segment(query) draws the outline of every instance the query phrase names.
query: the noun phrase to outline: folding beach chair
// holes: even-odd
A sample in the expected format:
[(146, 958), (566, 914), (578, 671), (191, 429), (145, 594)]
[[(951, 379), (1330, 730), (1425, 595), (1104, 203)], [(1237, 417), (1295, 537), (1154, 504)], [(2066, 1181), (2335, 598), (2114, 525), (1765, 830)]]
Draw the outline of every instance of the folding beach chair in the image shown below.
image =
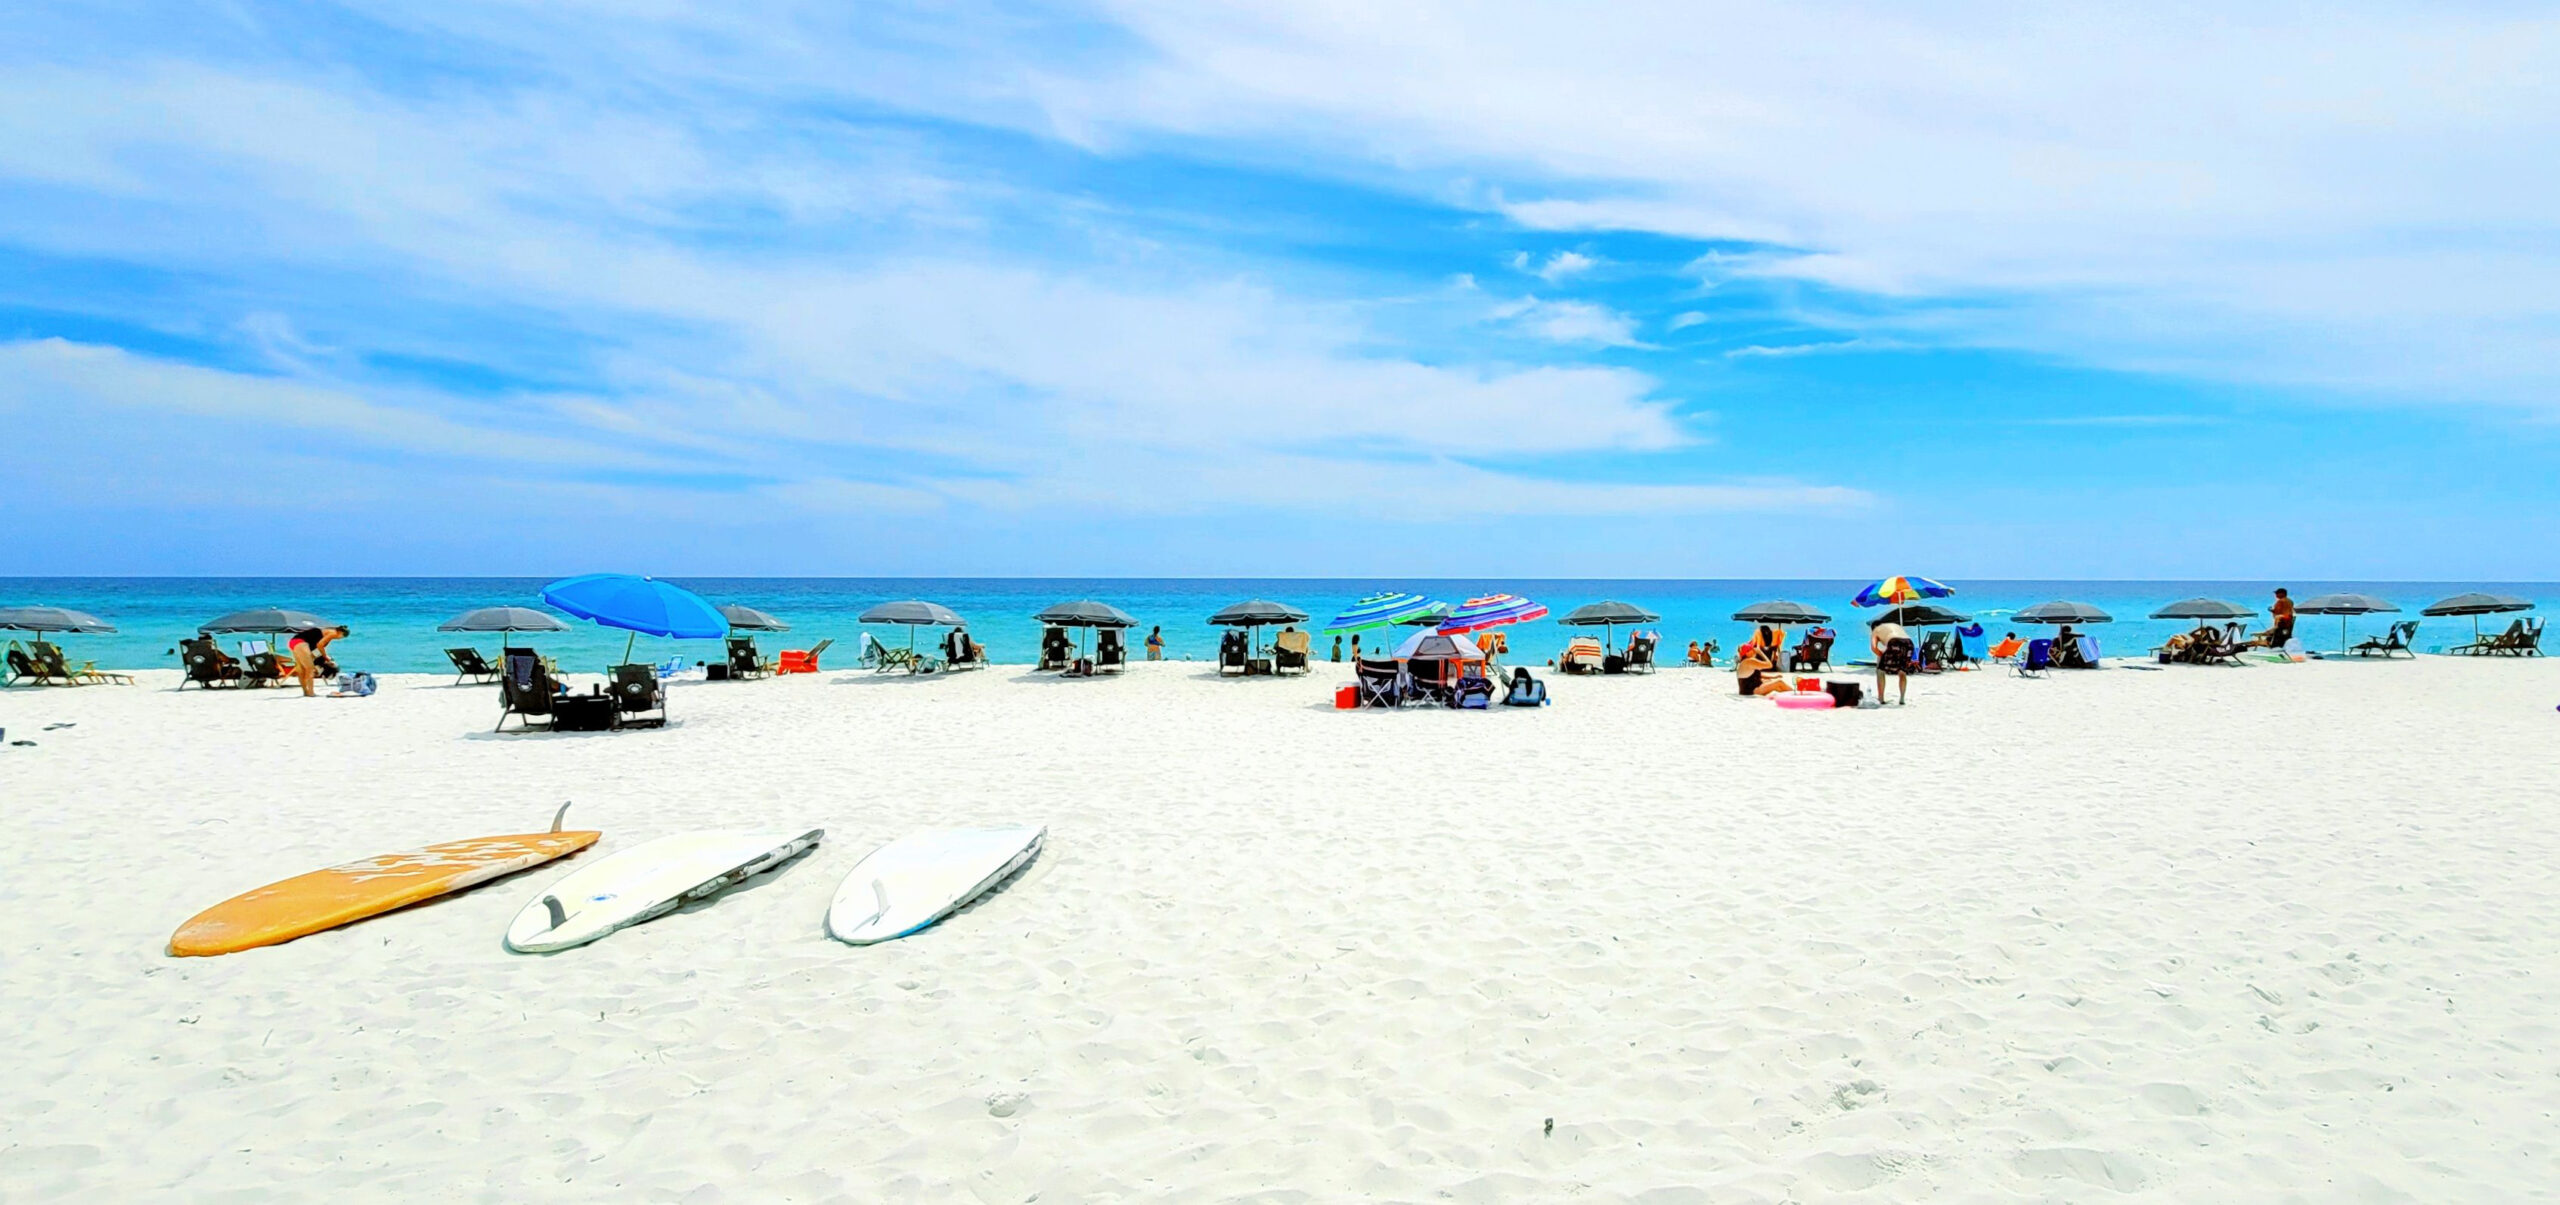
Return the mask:
[(456, 685), (462, 684), (466, 679), (481, 683), (495, 681), (503, 676), (501, 669), (490, 665), (476, 648), (462, 647), (443, 650), (457, 672)]
[(1118, 673), (1126, 670), (1126, 648), (1122, 630), (1117, 628), (1098, 628), (1095, 633), (1094, 666), (1096, 672)]
[(1505, 707), (1540, 707), (1549, 704), (1545, 684), (1534, 679), (1527, 667), (1515, 667), (1502, 703)]
[(614, 698), (616, 714), (615, 727), (663, 727), (667, 721), (666, 707), (667, 690), (650, 664), (625, 664), (614, 667), (611, 673), (609, 689)]
[(1641, 636), (1632, 637), (1627, 648), (1621, 672), (1634, 673), (1655, 673), (1655, 652), (1657, 641), (1653, 636)]
[(1274, 674), (1293, 671), (1303, 673), (1310, 672), (1311, 635), (1306, 631), (1292, 629), (1281, 632), (1274, 640)]
[(48, 642), (32, 641), (27, 648), (38, 674), (66, 685), (104, 684), (109, 683), (132, 684), (131, 676), (98, 670), (93, 661), (84, 661), (74, 668), (60, 648)]
[(507, 717), (518, 716), (521, 728), (530, 729), (537, 717), (548, 727), (554, 701), (563, 692), (542, 659), (530, 650), (507, 649), (504, 654), (505, 672), (500, 681), (502, 710), (495, 731), (503, 731)]
[(1828, 668), (1832, 649), (1836, 639), (1836, 632), (1827, 628), (1811, 628), (1806, 631), (1801, 642), (1787, 654), (1789, 671), (1821, 671)]
[(763, 658), (751, 637), (729, 637), (725, 643), (727, 675), (733, 680), (743, 680), (768, 676), (773, 672), (773, 664)]
[(832, 643), (832, 639), (820, 641), (807, 650), (785, 650), (779, 654), (775, 671), (779, 674), (818, 673), (820, 656)]
[(952, 628), (945, 636), (943, 643), (943, 652), (946, 669), (961, 670), (982, 668), (988, 663), (984, 647), (975, 642), (964, 628)]
[(180, 684), (180, 689), (191, 683), (203, 688), (236, 687), (242, 684), (243, 672), (238, 662), (220, 648), (211, 636), (200, 637), (180, 641), (179, 649), (186, 675)]
[(1452, 659), (1414, 657), (1406, 662), (1406, 700), (1410, 702), (1424, 701), (1455, 707), (1456, 664)]
[(2013, 668), (2018, 677), (2042, 677), (2053, 665), (2052, 653), (2053, 641), (2047, 637), (2030, 640)]
[(1250, 639), (1242, 629), (1230, 629), (1221, 636), (1218, 666), (1218, 674), (1225, 675), (1231, 671), (1238, 675), (1250, 674)]
[(1355, 665), (1358, 705), (1365, 707), (1399, 707), (1406, 699), (1404, 667), (1394, 660), (1376, 660), (1364, 658)]
[(1464, 709), (1488, 709), (1492, 704), (1496, 689), (1494, 683), (1478, 669), (1466, 669), (1455, 683), (1452, 706)]
[(1596, 637), (1578, 636), (1570, 640), (1563, 654), (1559, 657), (1557, 667), (1562, 672), (1572, 674), (1586, 674), (1604, 672), (1607, 656), (1600, 641)]
[(6, 648), (7, 684), (14, 686), (26, 681), (40, 686), (47, 684), (46, 678), (27, 651), (17, 641), (11, 641)]
[(1925, 634), (1919, 648), (1914, 670), (1921, 673), (1934, 673), (1944, 671), (1949, 659), (1949, 638), (1947, 633), (1942, 631), (1930, 631)]
[(2379, 656), (2388, 658), (2395, 654), (2404, 654), (2414, 659), (2416, 655), (2409, 643), (2419, 626), (2417, 621), (2402, 621), (2391, 625), (2384, 635), (2367, 639), (2349, 648), (2348, 653), (2359, 656)]

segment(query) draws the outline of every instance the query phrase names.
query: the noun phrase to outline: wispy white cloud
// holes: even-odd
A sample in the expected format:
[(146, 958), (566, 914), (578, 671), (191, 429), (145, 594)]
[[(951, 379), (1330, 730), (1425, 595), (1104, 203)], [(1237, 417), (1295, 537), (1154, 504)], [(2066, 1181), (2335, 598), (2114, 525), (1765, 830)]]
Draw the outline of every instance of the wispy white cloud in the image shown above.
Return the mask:
[(1748, 345), (1730, 349), (1723, 353), (1728, 358), (1790, 358), (1814, 355), (1827, 355), (1904, 349), (1909, 345), (1891, 339), (1855, 339), (1772, 345)]
[(1495, 317), (1536, 337), (1558, 343), (1600, 346), (1636, 346), (1634, 319), (1597, 303), (1572, 300), (1544, 300), (1531, 296), (1495, 308)]
[(1668, 330), (1677, 331), (1705, 323), (1711, 320), (1709, 315), (1702, 311), (1686, 311), (1676, 315), (1667, 322)]

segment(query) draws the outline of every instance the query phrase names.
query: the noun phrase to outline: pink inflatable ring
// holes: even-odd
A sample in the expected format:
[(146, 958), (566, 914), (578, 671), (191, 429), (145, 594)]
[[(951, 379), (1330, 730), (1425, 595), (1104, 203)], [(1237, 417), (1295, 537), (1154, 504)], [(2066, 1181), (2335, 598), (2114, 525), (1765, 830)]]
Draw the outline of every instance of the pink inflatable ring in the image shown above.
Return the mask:
[(1777, 706), (1784, 709), (1807, 710), (1833, 709), (1837, 701), (1826, 691), (1784, 691), (1771, 694)]

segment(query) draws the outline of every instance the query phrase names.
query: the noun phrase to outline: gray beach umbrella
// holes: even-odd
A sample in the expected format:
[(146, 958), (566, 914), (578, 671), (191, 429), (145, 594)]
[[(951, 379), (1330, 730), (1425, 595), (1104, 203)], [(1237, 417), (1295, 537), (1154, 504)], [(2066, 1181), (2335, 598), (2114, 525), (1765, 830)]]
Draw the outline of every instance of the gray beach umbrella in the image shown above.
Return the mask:
[[(2420, 614), (2431, 617), (2468, 616), (2474, 619), (2475, 644), (2481, 639), (2478, 616), (2534, 610), (2536, 603), (2519, 597), (2474, 592), (2450, 596), (2424, 608)], [(0, 627), (10, 626), (0, 622)]]
[(2296, 603), (2296, 613), (2334, 615), (2340, 616), (2340, 653), (2345, 653), (2347, 646), (2347, 618), (2351, 616), (2381, 613), (2398, 613), (2402, 608), (2385, 600), (2357, 593), (2335, 593), (2316, 597)]
[(1619, 600), (1604, 600), (1576, 608), (1556, 621), (1561, 625), (1578, 627), (1603, 626), (1606, 631), (1604, 638), (1604, 648), (1614, 643), (1614, 627), (1621, 624), (1632, 625), (1657, 621), (1659, 614)]
[(1206, 622), (1215, 626), (1248, 627), (1304, 622), (1309, 618), (1308, 613), (1294, 607), (1272, 601), (1256, 599), (1235, 603), (1213, 614)]
[(1125, 612), (1106, 603), (1088, 599), (1060, 602), (1038, 613), (1034, 618), (1041, 623), (1059, 626), (1098, 628), (1129, 628), (1137, 626), (1137, 621)]
[(939, 604), (917, 599), (880, 604), (861, 613), (857, 618), (858, 623), (867, 624), (915, 626), (959, 626), (964, 622), (957, 613)]
[(2171, 603), (2151, 613), (2149, 618), (2203, 621), (2221, 621), (2245, 619), (2256, 614), (2254, 609), (2218, 599), (2197, 597)]
[(48, 632), (59, 632), (79, 634), (110, 634), (118, 631), (113, 625), (86, 613), (57, 607), (31, 606), (0, 609), (0, 630), (26, 631), (41, 635)]
[(1868, 621), (1870, 628), (1890, 621), (1905, 627), (1947, 626), (1967, 622), (1970, 617), (1937, 605), (1926, 603), (1910, 603), (1888, 609)]
[(221, 634), (240, 633), (259, 634), (289, 632), (329, 626), (317, 616), (308, 612), (275, 607), (266, 607), (235, 612), (219, 617), (199, 626), (201, 634)]
[(2103, 624), (2112, 622), (2112, 616), (2094, 605), (2063, 600), (2056, 600), (2022, 609), (2010, 616), (2015, 622), (2033, 624)]
[(753, 608), (735, 604), (725, 604), (717, 607), (717, 611), (727, 620), (732, 631), (763, 632), (784, 632), (790, 630), (787, 623), (769, 614)]
[(480, 608), (463, 613), (439, 625), (437, 631), (477, 633), (511, 633), (523, 631), (566, 631), (568, 626), (546, 611), (512, 605)]
[(1760, 624), (1819, 624), (1828, 622), (1833, 616), (1810, 606), (1789, 600), (1773, 600), (1755, 604), (1734, 613), (1732, 619), (1737, 622)]

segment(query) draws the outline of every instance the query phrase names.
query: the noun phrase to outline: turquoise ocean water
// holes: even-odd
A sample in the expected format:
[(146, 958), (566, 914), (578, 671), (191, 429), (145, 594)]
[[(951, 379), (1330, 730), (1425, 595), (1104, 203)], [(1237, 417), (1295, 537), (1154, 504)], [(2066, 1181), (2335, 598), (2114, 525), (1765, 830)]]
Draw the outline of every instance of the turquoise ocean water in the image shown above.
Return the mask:
[[(1867, 615), (1848, 602), (1865, 581), (1836, 580), (900, 579), (676, 578), (716, 603), (740, 603), (773, 613), (793, 625), (791, 632), (758, 637), (764, 651), (805, 647), (832, 636), (826, 665), (850, 665), (861, 629), (854, 616), (878, 602), (915, 597), (939, 602), (961, 613), (998, 662), (1028, 662), (1037, 647), (1035, 612), (1059, 600), (1090, 597), (1113, 603), (1141, 621), (1132, 652), (1149, 626), (1161, 625), (1171, 658), (1214, 658), (1219, 631), (1205, 617), (1228, 603), (1260, 596), (1308, 610), (1316, 627), (1356, 599), (1378, 590), (1404, 590), (1454, 602), (1475, 595), (1508, 591), (1546, 603), (1557, 616), (1585, 602), (1618, 598), (1656, 611), (1673, 661), (1689, 640), (1716, 639), (1729, 654), (1746, 634), (1730, 613), (1754, 602), (1783, 597), (1828, 610), (1846, 634)], [(272, 604), (311, 611), (356, 629), (336, 653), (344, 667), (385, 673), (446, 670), (443, 648), (468, 642), (493, 651), (498, 639), (438, 633), (435, 625), (470, 608), (504, 604), (536, 606), (543, 578), (0, 578), (0, 606), (55, 605), (91, 612), (119, 626), (117, 634), (63, 638), (73, 655), (118, 669), (175, 668), (171, 649), (203, 622), (229, 611)], [(2351, 618), (2346, 635), (2358, 640), (2446, 595), (2475, 589), (2560, 601), (2560, 587), (2549, 583), (2478, 582), (1950, 581), (1957, 593), (1944, 604), (1976, 617), (1996, 640), (2017, 608), (2059, 598), (2096, 604), (2119, 620), (2094, 630), (2108, 655), (2136, 654), (2190, 625), (2141, 618), (2167, 601), (2204, 594), (2263, 609), (2276, 585), (2288, 586), (2297, 598), (2337, 591), (2369, 593), (2399, 604), (2406, 613)], [(620, 657), (626, 634), (571, 619), (571, 630), (531, 639), (567, 669), (594, 673)], [(1514, 661), (1544, 660), (1572, 634), (1550, 618), (1509, 628)], [(717, 641), (674, 641), (642, 636), (635, 656), (700, 660), (721, 655)], [(2423, 619), (2416, 644), (2423, 650), (2467, 641), (2473, 628), (2469, 619)], [(2334, 618), (2305, 616), (2298, 630), (2313, 648), (2335, 648), (2339, 625)], [(882, 641), (904, 644), (906, 629), (879, 629)], [(1330, 654), (1330, 638), (1318, 638), (1318, 656)]]

